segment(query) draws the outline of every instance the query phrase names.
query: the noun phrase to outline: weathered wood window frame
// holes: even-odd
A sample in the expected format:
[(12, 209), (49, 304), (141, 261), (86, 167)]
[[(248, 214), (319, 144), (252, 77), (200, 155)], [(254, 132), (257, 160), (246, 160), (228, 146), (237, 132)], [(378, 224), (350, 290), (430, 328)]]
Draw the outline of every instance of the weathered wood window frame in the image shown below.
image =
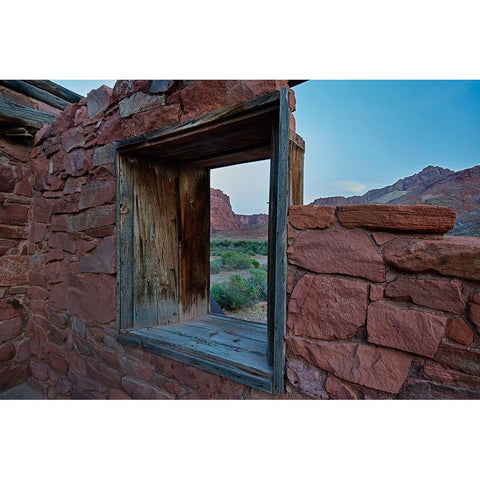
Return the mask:
[[(278, 91), (196, 118), (117, 142), (117, 321), (119, 341), (138, 346), (274, 393), (282, 393), (284, 389), (285, 357), (284, 339), (286, 324), (286, 284), (287, 212), (288, 204), (302, 203), (303, 187), (303, 141), (294, 133), (289, 131), (289, 112), (288, 89)], [(180, 347), (160, 345), (154, 334), (166, 326), (191, 322), (209, 313), (209, 283), (210, 169), (270, 158), (268, 297), (265, 359), (271, 374), (266, 378), (238, 365), (233, 368), (207, 360), (200, 360)], [(156, 212), (163, 220), (157, 223)]]

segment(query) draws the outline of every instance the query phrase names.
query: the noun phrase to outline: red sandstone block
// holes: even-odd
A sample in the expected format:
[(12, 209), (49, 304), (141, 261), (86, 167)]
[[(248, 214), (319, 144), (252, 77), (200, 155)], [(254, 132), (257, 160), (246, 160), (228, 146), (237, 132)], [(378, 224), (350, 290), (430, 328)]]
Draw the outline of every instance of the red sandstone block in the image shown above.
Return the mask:
[(109, 397), (107, 397), (111, 400), (127, 400), (132, 398), (130, 395), (126, 394), (123, 390), (115, 389), (111, 388), (109, 393)]
[(385, 279), (385, 268), (382, 256), (377, 251), (370, 241), (366, 233), (360, 229), (348, 230), (331, 229), (324, 231), (304, 231), (299, 234), (294, 245), (288, 247), (288, 262), (317, 273), (337, 273), (360, 277), (382, 283)]
[(367, 304), (367, 284), (342, 278), (325, 277), (307, 274), (302, 277), (295, 287), (289, 300), (287, 326), (297, 335), (328, 340), (350, 338), (356, 334), (359, 328), (365, 324)]
[(15, 360), (18, 362), (24, 362), (30, 358), (31, 352), (31, 338), (26, 338), (24, 339), (19, 341), (17, 340), (15, 341), (16, 345), (16, 355)]
[(131, 117), (123, 119), (121, 122), (122, 134), (124, 138), (126, 138), (143, 133), (175, 123), (179, 122), (181, 109), (179, 105), (167, 105), (156, 109), (145, 112), (139, 113)]
[(337, 216), (341, 224), (347, 228), (366, 228), (384, 230), (416, 232), (441, 233), (449, 232), (455, 226), (456, 214), (453, 210), (444, 207), (425, 205), (396, 205), (370, 204), (368, 205), (352, 205), (337, 207)]
[(79, 266), (80, 264), (80, 272), (85, 273), (101, 273), (114, 274), (116, 271), (116, 246), (114, 237), (113, 236), (103, 238), (92, 254), (80, 257)]
[(112, 96), (112, 102), (115, 103), (122, 99), (127, 97), (137, 92), (148, 92), (151, 84), (151, 80), (118, 80), (115, 84), (113, 89)]
[(411, 356), (404, 353), (389, 349), (356, 343), (338, 342), (319, 342), (315, 343), (307, 340), (293, 337), (287, 337), (287, 347), (290, 354), (297, 355), (305, 359), (307, 363), (311, 364), (323, 370), (329, 371), (339, 378), (375, 389), (393, 393), (399, 392), (410, 370)]
[(441, 383), (447, 385), (478, 392), (480, 392), (480, 377), (461, 372), (457, 370), (451, 369), (431, 360), (426, 360), (424, 368), (424, 373), (427, 378)]
[(476, 292), (470, 296), (469, 303), (469, 317), (473, 324), (474, 323), (476, 327), (480, 329), (480, 292)]
[(48, 377), (48, 366), (43, 362), (36, 358), (31, 358), (29, 362), (29, 364), (30, 370), (33, 376), (39, 380), (47, 381)]
[(146, 383), (127, 377), (122, 377), (122, 387), (124, 391), (134, 399), (168, 399), (170, 398), (162, 391), (158, 388)]
[(58, 283), (54, 285), (50, 293), (49, 300), (52, 306), (62, 310), (67, 310), (69, 305), (69, 299), (67, 293), (67, 284), (63, 283)]
[(82, 287), (81, 289), (71, 288), (68, 289), (70, 302), (70, 307), (71, 313), (83, 319), (88, 325), (95, 324), (103, 325), (114, 322), (116, 317), (116, 282), (114, 276), (102, 274), (84, 274), (78, 277)]
[(127, 98), (122, 99), (119, 103), (120, 118), (125, 118), (133, 115), (142, 112), (161, 107), (165, 105), (165, 98), (161, 95), (152, 95), (141, 92), (137, 92)]
[(71, 365), (68, 374), (68, 379), (72, 382), (73, 386), (77, 387), (79, 391), (95, 392), (104, 393), (108, 391), (108, 387), (104, 385), (100, 382), (96, 381), (88, 376), (84, 375), (76, 371)]
[(96, 135), (96, 143), (99, 145), (103, 145), (111, 143), (118, 140), (122, 138), (122, 129), (120, 116), (118, 111), (115, 111), (113, 114), (105, 118), (100, 126)]
[(57, 394), (63, 396), (67, 396), (71, 395), (72, 387), (72, 383), (67, 377), (63, 377), (61, 376), (57, 378), (56, 385)]
[(370, 286), (370, 290), (369, 297), (371, 301), (375, 301), (380, 300), (383, 298), (384, 290), (382, 285), (378, 285), (372, 284)]
[(28, 222), (28, 214), (29, 208), (27, 205), (11, 204), (0, 204), (0, 223), (12, 226), (12, 225), (23, 226)]
[(3, 367), (0, 367), (0, 391), (6, 390), (14, 386), (25, 382), (29, 376), (28, 367), (29, 366), (25, 363), (21, 364), (8, 364)]
[(87, 95), (87, 109), (89, 117), (93, 117), (107, 109), (112, 100), (112, 94), (113, 90), (109, 87), (102, 85), (102, 86), (89, 92)]
[(470, 280), (480, 280), (480, 263), (478, 259), (480, 255), (480, 238), (474, 237), (446, 237), (439, 239), (422, 239), (410, 237), (400, 237), (388, 243), (383, 249), (383, 253), (386, 263), (400, 270), (417, 273), (432, 270), (447, 276), (453, 276)]
[(7, 256), (0, 257), (0, 286), (22, 285), (27, 283), (26, 275), (29, 268), (29, 257), (20, 255), (13, 255)]
[(115, 199), (115, 183), (112, 181), (108, 182), (92, 182), (82, 187), (82, 190), (79, 199), (78, 208), (81, 210), (113, 202)]
[(53, 155), (50, 160), (51, 162), (51, 170), (54, 175), (57, 175), (66, 170), (67, 160), (67, 153), (63, 150), (61, 150)]
[(81, 127), (74, 127), (61, 134), (63, 148), (67, 153), (76, 148), (85, 145), (85, 140), (83, 135), (83, 131)]
[(0, 321), (7, 320), (24, 315), (25, 311), (21, 303), (15, 298), (8, 297), (6, 298), (0, 299)]
[(60, 249), (65, 251), (69, 253), (76, 253), (76, 243), (68, 233), (59, 232), (55, 232), (50, 235), (48, 242), (48, 246), (53, 249)]
[(57, 133), (61, 133), (73, 127), (74, 125), (74, 121), (77, 111), (80, 107), (79, 103), (75, 103), (70, 105), (64, 110), (59, 114), (54, 124), (54, 128)]
[(15, 351), (16, 353), (15, 347), (12, 343), (8, 342), (7, 343), (1, 344), (0, 345), (0, 362), (6, 362), (14, 358), (15, 356)]
[(294, 389), (311, 398), (318, 398), (323, 399), (327, 398), (325, 390), (325, 382), (327, 375), (327, 373), (309, 364), (302, 360), (296, 359), (287, 359), (286, 368), (286, 373), (288, 380), (292, 385)]
[(46, 224), (34, 222), (33, 221), (30, 225), (29, 236), (29, 241), (34, 242), (32, 243), (37, 243), (43, 240), (45, 235), (46, 229)]
[(295, 228), (300, 230), (309, 229), (323, 229), (331, 227), (335, 222), (335, 207), (321, 206), (303, 206), (290, 206), (288, 216), (289, 223)]
[(450, 319), (447, 325), (445, 333), (451, 339), (455, 341), (464, 345), (470, 345), (473, 341), (474, 337), (471, 329), (463, 319), (459, 317), (456, 318), (451, 320)]
[(385, 289), (385, 296), (393, 299), (407, 302), (411, 302), (418, 305), (459, 314), (463, 313), (465, 307), (465, 303), (462, 297), (462, 288), (460, 282), (439, 280), (422, 280), (414, 278), (399, 278), (388, 284)]
[(434, 360), (442, 364), (457, 370), (475, 375), (480, 376), (480, 351), (467, 346), (452, 344), (444, 341), (440, 343), (437, 353), (436, 353)]
[(15, 177), (13, 168), (11, 166), (5, 165), (0, 164), (0, 192), (13, 192), (15, 185)]
[(85, 155), (85, 150), (81, 149), (77, 149), (67, 155), (65, 163), (66, 173), (70, 175), (75, 177), (80, 176), (84, 174), (86, 170), (85, 163), (86, 153)]
[(435, 354), (444, 332), (448, 317), (441, 315), (435, 315), (421, 311), (404, 309), (384, 302), (374, 302), (368, 306), (367, 327), (368, 341), (380, 345), (386, 346), (432, 358)]
[(56, 372), (63, 376), (67, 376), (69, 367), (67, 362), (62, 358), (58, 356), (51, 353), (50, 353), (47, 358), (48, 358), (48, 362), (52, 369)]
[(126, 376), (142, 380), (148, 382), (151, 380), (156, 370), (149, 364), (145, 362), (140, 362), (130, 357), (122, 355), (119, 358), (121, 370)]
[(35, 197), (32, 202), (33, 216), (33, 221), (44, 223), (49, 223), (50, 219), (52, 213), (53, 205), (52, 201), (39, 197)]
[(47, 283), (53, 284), (67, 281), (70, 263), (67, 258), (66, 260), (48, 263), (46, 267), (47, 275)]
[(26, 239), (28, 236), (28, 230), (24, 227), (10, 226), (0, 225), (0, 238), (5, 239)]
[(115, 205), (103, 205), (88, 210), (77, 215), (73, 215), (68, 218), (67, 225), (68, 232), (78, 232), (115, 224)]

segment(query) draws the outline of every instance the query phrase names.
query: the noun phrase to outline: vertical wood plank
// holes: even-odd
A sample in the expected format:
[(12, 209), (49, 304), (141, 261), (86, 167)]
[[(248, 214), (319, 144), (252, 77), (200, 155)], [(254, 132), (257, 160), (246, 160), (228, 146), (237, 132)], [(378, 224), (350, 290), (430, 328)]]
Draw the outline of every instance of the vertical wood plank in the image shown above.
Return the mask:
[(267, 329), (268, 347), (267, 352), (268, 362), (269, 366), (274, 364), (274, 336), (275, 314), (275, 301), (276, 243), (277, 208), (278, 196), (278, 184), (277, 180), (278, 174), (278, 120), (275, 119), (272, 126), (272, 134), (270, 170), (269, 207), (268, 242), (268, 257), (267, 274), (268, 290), (267, 313)]
[(178, 206), (177, 197), (178, 167), (159, 164), (143, 158), (134, 169), (134, 258), (134, 328), (175, 323), (179, 322), (178, 295)]
[(133, 175), (133, 167), (129, 160), (117, 153), (116, 164), (116, 177), (117, 199), (116, 211), (117, 221), (116, 225), (117, 255), (117, 329), (119, 330), (133, 327), (133, 263), (134, 259), (133, 254), (133, 220), (134, 216), (133, 201), (134, 180)]
[(286, 329), (286, 286), (287, 264), (286, 260), (287, 240), (287, 214), (289, 194), (288, 175), (289, 117), (288, 89), (284, 87), (280, 92), (280, 106), (278, 132), (278, 167), (276, 180), (277, 186), (276, 224), (275, 239), (275, 266), (274, 305), (275, 313), (273, 355), (274, 364), (273, 383), (273, 392), (279, 394), (284, 392), (285, 358), (285, 345), (284, 340)]
[(180, 321), (187, 321), (208, 313), (210, 304), (209, 297), (209, 254), (210, 232), (210, 173), (207, 168), (184, 165), (180, 168), (179, 185), (180, 220)]
[(304, 162), (305, 142), (299, 135), (292, 131), (289, 131), (289, 156), (288, 160), (289, 184), (289, 205), (303, 205), (304, 185)]

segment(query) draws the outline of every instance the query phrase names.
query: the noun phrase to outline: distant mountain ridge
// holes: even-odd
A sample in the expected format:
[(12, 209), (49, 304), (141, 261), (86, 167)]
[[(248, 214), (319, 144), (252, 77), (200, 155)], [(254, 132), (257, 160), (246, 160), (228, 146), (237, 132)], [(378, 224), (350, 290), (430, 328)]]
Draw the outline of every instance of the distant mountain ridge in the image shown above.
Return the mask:
[(480, 165), (456, 172), (445, 168), (434, 166), (428, 166), (420, 172), (408, 177), (399, 180), (392, 185), (383, 188), (371, 190), (361, 196), (344, 197), (338, 196), (316, 199), (310, 204), (315, 205), (335, 205), (368, 204), (377, 203), (394, 205), (399, 204), (422, 204), (444, 206), (451, 208), (457, 213), (457, 224), (450, 234), (466, 236), (480, 236)]

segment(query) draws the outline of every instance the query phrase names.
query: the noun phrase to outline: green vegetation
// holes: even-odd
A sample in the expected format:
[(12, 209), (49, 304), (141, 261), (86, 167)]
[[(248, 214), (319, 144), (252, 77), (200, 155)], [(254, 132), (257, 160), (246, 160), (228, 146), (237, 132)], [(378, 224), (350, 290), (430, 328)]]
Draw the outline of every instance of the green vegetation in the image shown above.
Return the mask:
[(245, 278), (237, 274), (231, 276), (228, 281), (220, 284), (213, 285), (211, 291), (211, 296), (222, 308), (230, 311), (245, 307), (249, 307), (259, 302), (267, 299), (267, 273), (259, 269), (251, 269), (249, 277)]
[(210, 255), (215, 256), (219, 256), (223, 252), (230, 250), (250, 255), (268, 255), (268, 240), (261, 241), (245, 240), (238, 241), (226, 240), (215, 240), (210, 243)]
[(231, 250), (220, 252), (221, 259), (215, 259), (210, 262), (210, 273), (213, 274), (218, 273), (222, 270), (230, 271), (233, 270), (242, 270), (247, 269), (252, 267), (256, 268), (260, 268), (260, 263), (258, 260), (250, 258), (247, 254)]

